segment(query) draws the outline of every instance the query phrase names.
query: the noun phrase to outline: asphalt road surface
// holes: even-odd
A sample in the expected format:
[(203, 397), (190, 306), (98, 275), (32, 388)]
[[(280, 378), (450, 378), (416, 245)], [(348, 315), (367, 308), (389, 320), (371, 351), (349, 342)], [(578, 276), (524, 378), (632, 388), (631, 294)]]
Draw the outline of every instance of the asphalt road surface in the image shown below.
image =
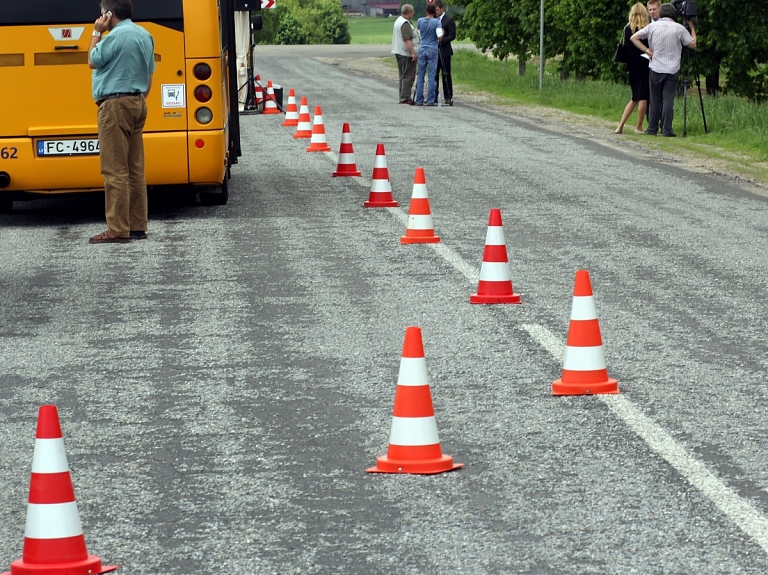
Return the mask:
[[(387, 55), (387, 48), (271, 49), (257, 51), (259, 74), (321, 106), (331, 153), (308, 153), (278, 115), (242, 116), (244, 155), (233, 169), (229, 204), (210, 208), (172, 198), (152, 197), (149, 239), (124, 245), (88, 245), (87, 237), (104, 229), (100, 195), (24, 203), (0, 218), (0, 572), (21, 556), (37, 411), (45, 403), (57, 404), (88, 550), (127, 574), (506, 574), (763, 574), (768, 572), (767, 307), (768, 199), (718, 176), (688, 171), (680, 164), (607, 146), (462, 101), (460, 88), (453, 108), (397, 106), (396, 71), (388, 80), (315, 57)], [(365, 474), (387, 448), (403, 338), (408, 325), (420, 325), (442, 449), (466, 467), (436, 476)], [(619, 381), (619, 396), (552, 397), (549, 385), (561, 375), (575, 270), (589, 270), (610, 374)], [(501, 208), (511, 276), (522, 305), (469, 305), (477, 285), (490, 208)], [(416, 166), (424, 167), (439, 246), (401, 245)], [(400, 208), (365, 210), (377, 143), (384, 143), (393, 193)], [(343, 122), (349, 122), (360, 178), (334, 178)]]

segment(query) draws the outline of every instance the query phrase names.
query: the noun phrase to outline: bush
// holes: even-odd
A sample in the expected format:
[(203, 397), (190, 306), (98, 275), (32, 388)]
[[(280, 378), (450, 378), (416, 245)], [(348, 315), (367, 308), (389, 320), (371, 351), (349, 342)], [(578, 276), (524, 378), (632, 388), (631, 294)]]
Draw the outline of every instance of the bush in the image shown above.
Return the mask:
[(307, 35), (300, 23), (288, 10), (281, 18), (275, 37), (275, 43), (283, 45), (299, 45), (308, 43)]
[(263, 11), (263, 30), (256, 33), (256, 42), (260, 44), (349, 44), (351, 39), (347, 20), (344, 14), (341, 3), (336, 0), (281, 0), (280, 5), (274, 9)]

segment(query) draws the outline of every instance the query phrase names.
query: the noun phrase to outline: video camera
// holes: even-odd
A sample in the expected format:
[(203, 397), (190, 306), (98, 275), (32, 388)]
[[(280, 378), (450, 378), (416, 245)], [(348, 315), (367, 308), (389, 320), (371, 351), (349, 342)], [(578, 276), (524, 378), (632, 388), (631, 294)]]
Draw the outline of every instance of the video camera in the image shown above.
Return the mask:
[(685, 20), (693, 19), (697, 17), (697, 6), (695, 0), (670, 0), (676, 11), (676, 15), (683, 18)]

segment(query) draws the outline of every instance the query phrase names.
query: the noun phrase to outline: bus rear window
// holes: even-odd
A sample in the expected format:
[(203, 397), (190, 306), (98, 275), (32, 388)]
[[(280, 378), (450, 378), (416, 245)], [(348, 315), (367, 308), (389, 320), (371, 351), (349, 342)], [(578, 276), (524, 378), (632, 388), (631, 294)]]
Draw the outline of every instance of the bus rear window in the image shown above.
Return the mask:
[[(0, 25), (32, 25), (55, 24), (71, 24), (95, 21), (99, 14), (99, 0), (69, 0), (65, 2), (61, 0), (0, 0)], [(162, 24), (166, 21), (179, 21), (183, 19), (182, 0), (135, 0), (134, 5), (134, 12), (133, 21), (150, 21)]]

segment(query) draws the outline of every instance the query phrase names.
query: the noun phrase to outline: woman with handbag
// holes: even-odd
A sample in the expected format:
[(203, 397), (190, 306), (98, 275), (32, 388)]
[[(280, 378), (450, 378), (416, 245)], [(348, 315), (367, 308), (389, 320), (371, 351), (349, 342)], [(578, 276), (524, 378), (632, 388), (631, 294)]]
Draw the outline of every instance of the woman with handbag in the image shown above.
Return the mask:
[(649, 15), (646, 6), (638, 1), (630, 10), (627, 24), (623, 31), (626, 60), (632, 94), (631, 98), (624, 110), (620, 123), (614, 133), (621, 134), (625, 124), (636, 106), (638, 109), (636, 133), (643, 133), (643, 124), (646, 114), (649, 96), (649, 61), (646, 55), (636, 47), (630, 38), (637, 31), (649, 25)]

